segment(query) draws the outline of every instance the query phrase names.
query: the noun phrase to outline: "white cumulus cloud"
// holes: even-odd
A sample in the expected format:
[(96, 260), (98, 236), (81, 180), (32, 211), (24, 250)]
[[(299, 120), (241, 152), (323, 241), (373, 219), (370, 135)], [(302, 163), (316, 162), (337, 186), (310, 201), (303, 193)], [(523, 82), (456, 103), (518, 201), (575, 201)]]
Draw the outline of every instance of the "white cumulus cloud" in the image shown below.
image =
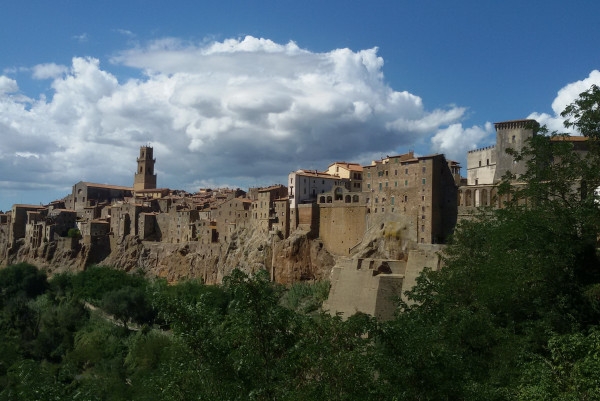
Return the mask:
[(110, 62), (140, 70), (142, 78), (121, 82), (96, 59), (75, 57), (69, 67), (48, 63), (32, 67), (34, 78), (51, 79), (52, 95), (25, 104), (2, 94), (18, 91), (17, 81), (0, 76), (0, 134), (4, 142), (0, 152), (0, 185), (18, 186), (18, 182), (36, 182), (62, 189), (82, 180), (131, 186), (139, 146), (149, 143), (155, 148), (159, 186), (195, 190), (199, 182), (236, 186), (265, 185), (282, 181), (289, 171), (299, 168), (323, 168), (335, 160), (361, 161), (373, 154), (408, 150), (437, 132), (433, 142), (439, 151), (456, 152), (478, 140), (487, 128), (467, 128), (468, 145), (458, 145), (465, 137), (457, 138), (453, 133), (465, 112), (464, 108), (451, 106), (444, 109), (427, 110), (420, 96), (392, 88), (384, 81), (384, 61), (377, 53), (377, 48), (355, 51), (341, 48), (319, 54), (301, 48), (295, 43), (279, 44), (267, 39), (247, 37), (208, 43), (186, 43), (170, 37), (121, 52)]
[(431, 139), (432, 147), (434, 151), (445, 154), (447, 158), (454, 160), (462, 160), (465, 156), (468, 150), (472, 150), (481, 146), (482, 141), (491, 138), (494, 134), (494, 126), (488, 121), (483, 127), (475, 126), (464, 128), (461, 123), (452, 124), (446, 128), (440, 129)]
[(560, 116), (560, 113), (570, 104), (577, 100), (580, 94), (588, 90), (593, 85), (600, 86), (600, 71), (594, 69), (587, 77), (581, 80), (568, 84), (559, 90), (556, 97), (552, 103), (553, 116), (547, 113), (531, 113), (528, 117), (536, 120), (541, 124), (546, 126), (550, 132), (556, 131), (558, 132), (577, 133), (572, 129), (566, 129), (564, 126), (564, 118)]
[(34, 79), (42, 79), (57, 78), (69, 71), (68, 70), (68, 67), (54, 63), (49, 63), (45, 64), (40, 64), (33, 67), (33, 73), (32, 75)]

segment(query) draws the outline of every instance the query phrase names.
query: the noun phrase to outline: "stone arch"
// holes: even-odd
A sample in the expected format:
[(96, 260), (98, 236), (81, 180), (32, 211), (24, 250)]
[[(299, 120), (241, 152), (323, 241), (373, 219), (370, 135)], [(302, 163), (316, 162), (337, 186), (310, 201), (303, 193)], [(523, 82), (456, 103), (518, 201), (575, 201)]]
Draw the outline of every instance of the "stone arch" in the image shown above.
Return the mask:
[(325, 203), (326, 198), (324, 197), (326, 196), (321, 196), (319, 199), (319, 203)]
[(358, 203), (359, 201), (359, 196), (357, 195), (353, 195), (352, 200), (353, 203)]
[(332, 203), (332, 196), (327, 196), (326, 202), (328, 203)]
[(481, 192), (481, 205), (484, 206), (489, 206), (488, 193), (486, 189), (482, 189)]
[(490, 197), (490, 202), (489, 204), (493, 206), (497, 206), (499, 205), (498, 201), (497, 188), (491, 188), (490, 190), (490, 194), (489, 199)]
[(351, 203), (351, 197), (350, 195), (346, 195), (345, 198), (345, 203)]
[(470, 189), (469, 189), (465, 191), (465, 206), (471, 206), (471, 201), (472, 193)]

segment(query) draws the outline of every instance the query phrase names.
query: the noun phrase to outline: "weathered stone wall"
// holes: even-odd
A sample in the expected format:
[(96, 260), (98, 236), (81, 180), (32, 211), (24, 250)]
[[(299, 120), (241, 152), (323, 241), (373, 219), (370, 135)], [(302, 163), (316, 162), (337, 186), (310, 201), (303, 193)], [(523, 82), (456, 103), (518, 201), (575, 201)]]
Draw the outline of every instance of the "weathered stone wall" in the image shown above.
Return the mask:
[(366, 313), (376, 317), (381, 320), (387, 320), (393, 318), (396, 308), (396, 301), (403, 289), (404, 271), (404, 262), (369, 259), (341, 259), (331, 272), (331, 290), (323, 308), (333, 314), (341, 313), (343, 318), (347, 318), (358, 312)]
[(367, 207), (364, 205), (359, 205), (337, 204), (333, 203), (331, 204), (321, 204), (319, 212), (320, 216), (319, 235), (325, 247), (330, 253), (340, 256), (345, 256), (349, 255), (352, 248), (362, 241), (364, 235), (366, 230), (366, 215)]

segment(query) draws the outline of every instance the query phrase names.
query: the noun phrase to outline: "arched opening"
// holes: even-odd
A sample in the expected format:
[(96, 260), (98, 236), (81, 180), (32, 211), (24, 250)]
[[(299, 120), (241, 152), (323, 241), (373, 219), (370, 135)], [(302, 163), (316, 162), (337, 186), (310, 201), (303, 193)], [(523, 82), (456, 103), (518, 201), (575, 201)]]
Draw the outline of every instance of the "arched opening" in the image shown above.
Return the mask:
[(345, 198), (345, 203), (351, 203), (351, 197), (350, 195), (346, 195)]
[(353, 195), (352, 202), (354, 203), (358, 203), (359, 201), (359, 196), (357, 195)]
[(489, 205), (488, 194), (486, 189), (482, 189), (481, 192), (481, 205), (483, 206), (487, 206)]
[(331, 196), (327, 196), (327, 198), (326, 202), (328, 203), (332, 203), (332, 198)]
[(325, 203), (325, 196), (321, 196), (319, 199), (319, 203)]
[(340, 200), (343, 200), (343, 192), (342, 188), (339, 187), (335, 189), (335, 199), (336, 201)]
[(465, 206), (471, 206), (471, 200), (472, 202), (471, 195), (472, 195), (471, 190), (466, 190), (465, 193)]

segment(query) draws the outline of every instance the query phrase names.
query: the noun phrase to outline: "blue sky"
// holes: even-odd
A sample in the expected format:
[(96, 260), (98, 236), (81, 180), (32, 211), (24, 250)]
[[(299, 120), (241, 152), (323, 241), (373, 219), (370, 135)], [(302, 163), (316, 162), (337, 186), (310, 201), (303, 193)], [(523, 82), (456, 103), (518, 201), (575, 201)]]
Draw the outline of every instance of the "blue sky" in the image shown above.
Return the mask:
[(413, 149), (420, 154), (442, 152), (464, 164), (466, 150), (494, 142), (493, 122), (533, 117), (557, 130), (562, 125), (557, 113), (592, 83), (600, 84), (600, 30), (596, 20), (600, 12), (600, 3), (593, 1), (437, 1), (246, 1), (242, 2), (76, 1), (8, 1), (3, 4), (0, 35), (0, 210), (7, 210), (14, 203), (45, 203), (68, 194), (72, 185), (81, 180), (131, 186), (139, 147), (149, 142), (155, 149), (159, 186), (193, 191), (206, 186), (248, 187), (283, 183), (288, 173), (298, 168), (325, 169), (330, 162), (341, 160), (369, 163), (372, 159)]

